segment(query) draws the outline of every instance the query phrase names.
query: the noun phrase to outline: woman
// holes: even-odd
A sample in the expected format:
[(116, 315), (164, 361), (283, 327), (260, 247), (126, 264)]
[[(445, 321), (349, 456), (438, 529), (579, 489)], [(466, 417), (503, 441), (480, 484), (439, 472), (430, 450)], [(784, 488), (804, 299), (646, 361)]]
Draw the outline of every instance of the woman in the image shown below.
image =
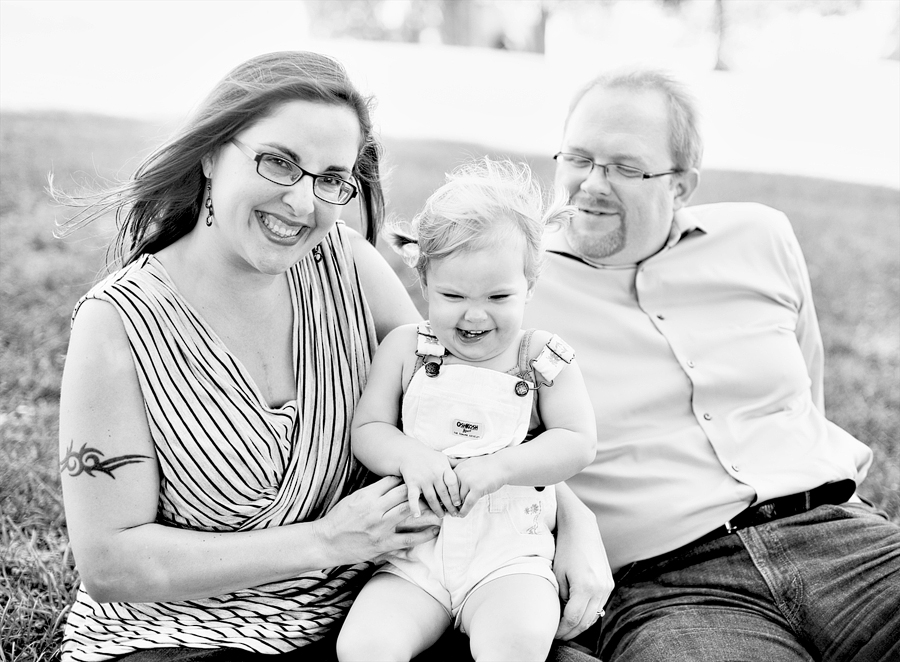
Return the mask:
[[(311, 53), (291, 52), (263, 55), (237, 67), (217, 85), (185, 128), (144, 161), (132, 180), (87, 213), (86, 221), (113, 207), (121, 217), (115, 252), (124, 267), (94, 287), (76, 307), (63, 381), (60, 420), (61, 474), (69, 533), (83, 584), (68, 619), (63, 649), (64, 660), (190, 659), (191, 649), (218, 649), (215, 659), (246, 659), (249, 651), (272, 655), (300, 649), (320, 660), (333, 653), (329, 635), (346, 612), (372, 560), (386, 552), (408, 548), (436, 536), (438, 519), (429, 513), (409, 524), (404, 485), (390, 476), (361, 489), (364, 474), (349, 452), (349, 426), (377, 341), (397, 325), (418, 320), (418, 315), (394, 274), (372, 246), (337, 220), (341, 206), (360, 196), (372, 242), (383, 218), (378, 151), (366, 102), (335, 60)], [(587, 625), (591, 616), (579, 613), (569, 625), (574, 633)]]

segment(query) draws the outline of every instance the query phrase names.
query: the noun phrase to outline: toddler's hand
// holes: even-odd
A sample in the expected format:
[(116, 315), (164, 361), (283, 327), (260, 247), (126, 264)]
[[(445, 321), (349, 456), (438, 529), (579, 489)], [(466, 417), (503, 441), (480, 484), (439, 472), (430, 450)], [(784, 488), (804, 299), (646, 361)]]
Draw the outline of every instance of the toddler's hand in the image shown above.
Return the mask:
[(459, 481), (459, 494), (462, 499), (462, 507), (459, 512), (460, 516), (466, 516), (481, 497), (496, 491), (506, 484), (501, 465), (497, 462), (495, 454), (468, 458), (450, 460)]
[(447, 456), (442, 453), (422, 446), (405, 458), (400, 466), (400, 472), (408, 490), (408, 501), (413, 517), (419, 517), (421, 513), (419, 498), (423, 497), (431, 510), (438, 515), (445, 512), (454, 516), (458, 515), (458, 507), (462, 502), (459, 490), (459, 482)]

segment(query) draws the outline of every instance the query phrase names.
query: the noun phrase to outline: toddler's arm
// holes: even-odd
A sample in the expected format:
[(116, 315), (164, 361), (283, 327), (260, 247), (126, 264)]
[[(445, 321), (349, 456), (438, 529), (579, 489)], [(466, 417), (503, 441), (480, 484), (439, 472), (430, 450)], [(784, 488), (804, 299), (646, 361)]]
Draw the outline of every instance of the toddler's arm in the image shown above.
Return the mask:
[(357, 406), (353, 422), (351, 442), (354, 455), (370, 470), (382, 476), (389, 475), (402, 476), (407, 486), (410, 509), (417, 518), (422, 513), (418, 498), (423, 497), (432, 511), (439, 514), (445, 511), (456, 516), (461, 502), (457, 477), (446, 455), (401, 432), (399, 428), (404, 363), (416, 341), (416, 325), (400, 326), (388, 335), (375, 354), (366, 387)]

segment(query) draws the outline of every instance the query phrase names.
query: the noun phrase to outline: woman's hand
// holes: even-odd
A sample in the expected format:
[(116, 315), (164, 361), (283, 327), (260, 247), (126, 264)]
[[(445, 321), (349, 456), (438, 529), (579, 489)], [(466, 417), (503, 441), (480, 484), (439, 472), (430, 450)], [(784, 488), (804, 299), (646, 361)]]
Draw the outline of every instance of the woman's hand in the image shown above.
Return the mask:
[(556, 634), (556, 639), (571, 640), (596, 622), (614, 587), (612, 573), (594, 515), (571, 491), (565, 484), (558, 484), (557, 488), (558, 514), (556, 549), (553, 566), (560, 588), (560, 596), (565, 604), (561, 620)]
[(398, 477), (386, 477), (343, 498), (322, 518), (312, 523), (316, 537), (330, 553), (329, 558), (334, 560), (334, 565), (344, 565), (374, 560), (384, 554), (413, 547), (436, 537), (440, 530), (440, 518), (428, 509), (413, 520), (407, 496), (407, 488)]
[(407, 495), (410, 511), (416, 519), (421, 513), (419, 501), (420, 497), (424, 498), (430, 509), (435, 513), (445, 512), (454, 516), (458, 515), (458, 507), (462, 504), (459, 482), (448, 457), (442, 453), (417, 442), (408, 447), (406, 455), (401, 459), (399, 469), (408, 491)]

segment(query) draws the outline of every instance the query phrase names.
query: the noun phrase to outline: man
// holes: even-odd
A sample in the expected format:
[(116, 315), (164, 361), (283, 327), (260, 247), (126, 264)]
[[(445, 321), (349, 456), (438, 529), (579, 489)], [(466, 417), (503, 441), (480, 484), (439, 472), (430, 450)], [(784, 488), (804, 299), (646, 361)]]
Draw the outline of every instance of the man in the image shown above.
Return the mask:
[(577, 211), (568, 227), (549, 236), (547, 263), (528, 311), (526, 324), (556, 331), (574, 345), (592, 397), (598, 424), (598, 453), (595, 462), (568, 484), (596, 515), (617, 583), (603, 618), (600, 655), (605, 662), (629, 660), (900, 660), (900, 529), (854, 495), (871, 462), (870, 449), (824, 418), (822, 345), (805, 262), (786, 216), (762, 205), (737, 203), (685, 207), (698, 184), (702, 148), (693, 101), (679, 83), (661, 72), (641, 71), (601, 77), (582, 90), (571, 105), (557, 162), (557, 183), (565, 186)]

